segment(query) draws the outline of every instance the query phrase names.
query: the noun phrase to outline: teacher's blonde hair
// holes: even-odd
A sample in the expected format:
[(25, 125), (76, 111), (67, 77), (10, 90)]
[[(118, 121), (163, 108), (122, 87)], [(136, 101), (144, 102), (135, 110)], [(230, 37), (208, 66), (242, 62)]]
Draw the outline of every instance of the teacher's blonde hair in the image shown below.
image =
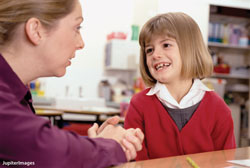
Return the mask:
[(0, 0), (0, 45), (4, 45), (5, 44), (12, 39), (15, 35), (15, 31), (18, 25), (22, 23), (24, 23), (29, 19), (33, 17), (39, 19), (42, 24), (49, 29), (55, 26), (55, 22), (59, 19), (65, 16), (70, 13), (73, 9), (75, 4), (76, 4), (76, 0)]

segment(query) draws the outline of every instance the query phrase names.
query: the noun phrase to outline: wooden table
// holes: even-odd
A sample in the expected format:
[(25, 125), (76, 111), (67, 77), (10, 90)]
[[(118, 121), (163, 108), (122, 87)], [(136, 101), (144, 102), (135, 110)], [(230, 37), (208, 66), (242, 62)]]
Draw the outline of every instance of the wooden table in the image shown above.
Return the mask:
[(231, 168), (246, 168), (243, 166), (241, 166), (234, 164), (229, 163), (226, 161), (231, 160), (250, 159), (250, 147), (246, 147), (242, 148), (239, 148), (231, 150), (226, 150), (210, 152), (200, 153), (196, 154), (184, 155), (180, 156), (163, 158), (159, 159), (155, 159), (143, 161), (132, 162), (124, 164), (114, 167), (115, 168), (192, 168), (192, 166), (187, 162), (186, 157), (188, 156), (194, 160), (199, 167), (202, 168), (222, 168), (230, 166), (235, 166)]
[(99, 123), (98, 124), (102, 123), (102, 121), (100, 117), (101, 115), (112, 116), (116, 115), (120, 115), (120, 111), (119, 109), (115, 110), (110, 108), (102, 107), (85, 108), (81, 109), (68, 109), (60, 108), (52, 106), (35, 106), (33, 107), (37, 110), (45, 110), (60, 111), (64, 113), (81, 114), (91, 115), (95, 115), (96, 116), (96, 120), (95, 122)]

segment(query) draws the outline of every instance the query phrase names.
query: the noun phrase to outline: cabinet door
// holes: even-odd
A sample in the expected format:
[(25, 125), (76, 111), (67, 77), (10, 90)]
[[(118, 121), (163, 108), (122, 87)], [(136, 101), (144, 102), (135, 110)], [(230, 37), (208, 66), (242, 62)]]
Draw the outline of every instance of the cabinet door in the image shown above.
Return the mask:
[(138, 65), (138, 63), (137, 65), (139, 59), (140, 49), (138, 41), (117, 40), (116, 40), (111, 40), (106, 44), (105, 59), (105, 65), (106, 69), (110, 69), (127, 70), (136, 70)]

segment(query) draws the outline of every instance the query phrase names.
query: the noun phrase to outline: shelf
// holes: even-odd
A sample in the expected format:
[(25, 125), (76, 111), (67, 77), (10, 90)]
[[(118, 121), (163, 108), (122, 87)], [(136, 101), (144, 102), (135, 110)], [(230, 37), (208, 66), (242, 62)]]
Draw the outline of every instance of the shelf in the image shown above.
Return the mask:
[(249, 92), (249, 88), (248, 85), (244, 84), (240, 84), (239, 83), (235, 84), (232, 84), (227, 86), (226, 89), (228, 91), (242, 93), (248, 93)]
[(210, 14), (210, 16), (209, 20), (213, 22), (226, 23), (240, 24), (244, 24), (245, 25), (249, 23), (250, 23), (250, 19), (245, 17), (240, 17), (232, 16), (217, 14)]
[(210, 5), (210, 19), (218, 20), (219, 19), (223, 21), (225, 20), (226, 22), (231, 23), (233, 22), (231, 21), (237, 21), (235, 22), (241, 23), (241, 24), (246, 22), (249, 21), (250, 16), (249, 9), (235, 8), (223, 6)]
[(225, 74), (219, 73), (215, 73), (211, 76), (213, 77), (220, 78), (230, 78), (241, 79), (245, 79), (249, 80), (250, 78), (250, 76), (239, 74)]
[(217, 42), (208, 42), (208, 46), (211, 47), (218, 47), (222, 48), (237, 49), (250, 50), (250, 46), (242, 46), (227, 44), (225, 44)]
[(231, 92), (244, 93), (248, 93), (249, 91), (250, 90), (245, 90), (231, 89), (226, 89), (227, 92)]

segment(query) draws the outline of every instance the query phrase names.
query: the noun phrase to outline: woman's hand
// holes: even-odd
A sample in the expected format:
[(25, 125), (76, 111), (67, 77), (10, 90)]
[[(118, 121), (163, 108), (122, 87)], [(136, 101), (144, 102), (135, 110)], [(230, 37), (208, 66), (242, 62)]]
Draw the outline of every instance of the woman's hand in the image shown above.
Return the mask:
[(99, 128), (98, 124), (95, 123), (88, 131), (88, 136), (92, 138), (101, 137), (101, 138), (112, 139), (116, 141), (120, 144), (124, 151), (126, 155), (127, 161), (135, 159), (136, 155), (137, 155), (136, 152), (141, 150), (142, 148), (142, 143), (144, 138), (144, 134), (142, 132), (139, 128), (135, 129), (131, 128), (127, 130), (126, 130), (120, 126), (114, 126), (119, 123), (119, 118), (120, 117), (116, 116), (106, 120)]

